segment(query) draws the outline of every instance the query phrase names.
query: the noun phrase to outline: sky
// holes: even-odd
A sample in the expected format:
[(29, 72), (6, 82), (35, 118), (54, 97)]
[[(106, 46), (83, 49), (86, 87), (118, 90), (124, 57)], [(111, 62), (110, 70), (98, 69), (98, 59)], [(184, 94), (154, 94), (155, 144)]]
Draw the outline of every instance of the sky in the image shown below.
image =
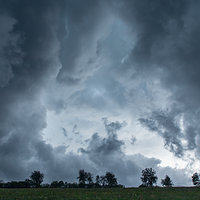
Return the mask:
[(126, 186), (136, 187), (141, 184), (141, 171), (145, 168), (154, 168), (157, 174), (159, 186), (161, 180), (166, 174), (170, 176), (175, 186), (192, 186), (191, 176), (195, 172), (199, 172), (200, 156), (200, 66), (200, 36), (200, 2), (196, 0), (66, 0), (0, 0), (0, 142), (0, 180), (23, 180), (29, 177), (32, 171), (39, 170), (44, 173), (45, 181), (61, 180), (74, 183), (80, 169), (91, 172), (93, 176), (102, 175), (109, 171), (116, 175), (118, 182)]

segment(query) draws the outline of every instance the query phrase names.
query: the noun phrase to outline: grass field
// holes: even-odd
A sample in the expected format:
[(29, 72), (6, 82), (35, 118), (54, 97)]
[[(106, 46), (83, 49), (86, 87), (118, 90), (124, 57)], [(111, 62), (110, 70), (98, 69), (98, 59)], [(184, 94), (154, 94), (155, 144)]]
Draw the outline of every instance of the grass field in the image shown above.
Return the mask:
[(54, 189), (42, 188), (40, 189), (0, 189), (0, 200), (163, 200), (200, 200), (200, 188), (136, 188), (118, 189), (120, 188), (112, 189)]

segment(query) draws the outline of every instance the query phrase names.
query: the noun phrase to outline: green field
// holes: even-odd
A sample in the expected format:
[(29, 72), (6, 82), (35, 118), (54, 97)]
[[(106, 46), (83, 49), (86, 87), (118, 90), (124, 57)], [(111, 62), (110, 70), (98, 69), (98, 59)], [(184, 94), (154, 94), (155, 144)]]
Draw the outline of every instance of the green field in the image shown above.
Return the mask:
[(0, 200), (159, 200), (163, 199), (168, 200), (200, 200), (200, 188), (160, 188), (136, 188), (118, 189), (120, 188), (112, 189), (50, 189), (46, 188), (36, 189), (0, 189)]

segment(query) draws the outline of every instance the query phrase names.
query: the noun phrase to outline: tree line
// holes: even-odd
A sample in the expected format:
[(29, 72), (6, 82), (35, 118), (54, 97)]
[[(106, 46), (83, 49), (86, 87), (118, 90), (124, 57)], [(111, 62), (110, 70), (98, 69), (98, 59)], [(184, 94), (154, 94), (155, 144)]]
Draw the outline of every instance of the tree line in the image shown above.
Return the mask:
[[(142, 169), (142, 174), (141, 178), (142, 184), (138, 187), (150, 187), (155, 186), (153, 185), (157, 183), (158, 176), (157, 178), (156, 173), (156, 171), (151, 168), (147, 168), (143, 170)], [(173, 183), (171, 179), (167, 174), (164, 179), (161, 180), (161, 184), (162, 186), (171, 187), (173, 186)], [(192, 175), (192, 179), (193, 185), (198, 186), (200, 186), (200, 174), (199, 174), (196, 172)]]
[[(77, 182), (71, 183), (65, 182), (61, 180), (59, 181), (53, 181), (49, 184), (42, 184), (42, 183), (44, 179), (44, 174), (39, 171), (33, 171), (30, 176), (29, 179), (23, 180), (25, 181), (14, 181), (6, 182), (0, 181), (0, 188), (37, 188), (41, 187), (48, 188), (107, 188), (120, 187), (124, 187), (123, 185), (119, 184), (118, 185), (117, 179), (113, 173), (111, 172), (106, 172), (106, 174), (101, 176), (98, 175), (94, 178), (92, 174), (82, 169), (83, 170), (79, 170), (78, 183)], [(150, 168), (146, 168), (142, 171), (142, 175), (140, 178), (142, 182), (142, 184), (138, 187), (152, 187), (156, 185), (157, 183), (158, 178), (154, 169)], [(164, 179), (161, 179), (161, 185), (167, 187), (172, 187), (173, 183), (171, 179), (167, 174)], [(200, 174), (196, 173), (195, 172), (192, 176), (192, 181), (195, 186), (200, 186)]]
[[(156, 174), (156, 171), (151, 168), (144, 168), (146, 169), (142, 170), (142, 174), (141, 178), (142, 184), (138, 187), (153, 187), (157, 182), (158, 178)], [(172, 187), (173, 185), (173, 183), (171, 179), (167, 174), (164, 179), (161, 179), (161, 185), (167, 187)]]
[(14, 181), (6, 182), (0, 181), (0, 188), (37, 188), (41, 187), (48, 188), (106, 188), (121, 187), (125, 187), (122, 185), (118, 184), (117, 179), (113, 173), (111, 172), (106, 172), (106, 174), (101, 176), (97, 175), (93, 181), (93, 175), (89, 172), (87, 172), (83, 170), (79, 170), (78, 183), (77, 182), (71, 183), (65, 182), (61, 180), (59, 181), (53, 181), (49, 184), (42, 184), (42, 183), (44, 179), (44, 174), (39, 171), (36, 171), (32, 172), (29, 178), (23, 181)]

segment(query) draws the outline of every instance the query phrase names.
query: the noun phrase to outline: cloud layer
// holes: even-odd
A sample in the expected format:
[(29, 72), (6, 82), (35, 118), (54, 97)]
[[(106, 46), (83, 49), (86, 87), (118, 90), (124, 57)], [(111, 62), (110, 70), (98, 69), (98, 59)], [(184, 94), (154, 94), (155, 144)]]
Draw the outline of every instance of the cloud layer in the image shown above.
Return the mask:
[[(36, 1), (14, 0), (0, 1), (0, 98), (0, 156), (1, 160), (0, 171), (0, 178), (6, 180), (27, 178), (32, 170), (38, 169), (44, 171), (46, 180), (61, 179), (74, 180), (79, 169), (83, 168), (94, 173), (102, 174), (108, 170), (113, 171), (122, 184), (139, 186), (140, 181), (139, 177), (142, 169), (146, 167), (152, 167), (163, 173), (168, 173), (176, 179), (177, 184), (189, 184), (188, 179), (181, 176), (181, 170), (160, 166), (161, 162), (156, 155), (152, 158), (133, 152), (129, 155), (125, 153), (127, 143), (126, 138), (129, 133), (123, 131), (126, 125), (137, 121), (152, 134), (156, 133), (163, 138), (164, 146), (177, 157), (184, 159), (186, 152), (193, 152), (196, 156), (192, 159), (199, 159), (199, 145), (200, 141), (199, 128), (199, 73), (199, 8), (199, 2), (195, 0), (172, 1), (150, 0), (139, 1), (135, 0), (102, 1), (90, 0), (83, 1), (62, 0), (58, 2), (51, 0)], [(69, 113), (70, 109), (83, 118), (91, 118), (89, 123), (94, 125), (92, 130), (86, 124), (85, 127), (92, 132), (84, 135), (78, 125), (77, 118), (71, 119), (72, 134), (69, 127), (60, 127), (63, 136), (70, 143), (70, 138), (81, 137), (87, 141), (77, 152), (69, 151), (67, 145), (60, 145), (54, 146), (44, 139), (44, 130), (51, 125), (47, 118), (49, 112), (53, 112), (56, 117), (62, 112), (67, 116), (74, 116), (74, 113)], [(130, 136), (130, 142), (133, 146), (141, 140), (142, 134), (136, 133)], [(95, 123), (104, 128), (101, 132), (95, 130)], [(120, 120), (108, 120), (115, 117)], [(100, 119), (108, 116), (102, 122)], [(92, 120), (90, 115), (95, 116)], [(54, 138), (58, 137), (55, 132)]]

